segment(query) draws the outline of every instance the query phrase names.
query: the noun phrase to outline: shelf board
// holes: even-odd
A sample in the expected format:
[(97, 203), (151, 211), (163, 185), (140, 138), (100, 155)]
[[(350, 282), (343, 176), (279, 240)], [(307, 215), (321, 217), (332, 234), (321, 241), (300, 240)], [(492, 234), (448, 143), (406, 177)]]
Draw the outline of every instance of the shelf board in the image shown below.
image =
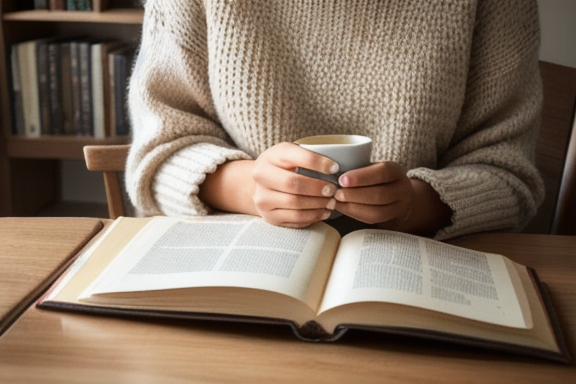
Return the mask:
[(100, 12), (90, 11), (61, 11), (39, 10), (33, 10), (5, 13), (2, 18), (6, 21), (62, 22), (79, 22), (125, 24), (142, 24), (143, 18), (143, 10), (139, 9), (111, 9)]
[(116, 137), (104, 139), (96, 139), (92, 137), (64, 136), (53, 135), (55, 136), (46, 135), (38, 138), (32, 138), (20, 136), (12, 136), (8, 138), (7, 152), (9, 158), (25, 158), (48, 159), (84, 160), (83, 147), (87, 145), (101, 145), (124, 144), (129, 142), (129, 137)]

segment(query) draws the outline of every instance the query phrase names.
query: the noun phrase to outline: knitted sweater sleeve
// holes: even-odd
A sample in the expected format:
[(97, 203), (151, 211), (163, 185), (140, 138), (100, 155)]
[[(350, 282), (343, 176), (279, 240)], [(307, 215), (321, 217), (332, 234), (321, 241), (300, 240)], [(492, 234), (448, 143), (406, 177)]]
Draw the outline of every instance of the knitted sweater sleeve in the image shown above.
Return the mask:
[(540, 121), (542, 96), (538, 62), (539, 35), (538, 12), (535, 2), (522, 0), (512, 1), (484, 0), (478, 2), (477, 19), (470, 56), (470, 62), (466, 93), (458, 126), (450, 146), (441, 156), (437, 169), (418, 168), (410, 171), (408, 176), (426, 181), (437, 190), (442, 200), (450, 205), (453, 211), (452, 224), (436, 234), (436, 238), (443, 239), (468, 233), (499, 229), (518, 230), (534, 215), (543, 198), (543, 182), (534, 165), (534, 148)]
[(207, 173), (214, 172), (217, 166), (229, 160), (246, 159), (250, 156), (231, 146), (231, 141), (219, 124), (211, 99), (208, 81), (207, 34), (203, 6), (198, 1), (162, 0), (148, 0), (145, 4), (145, 16), (141, 41), (129, 87), (129, 108), (133, 131), (133, 140), (127, 162), (126, 181), (128, 195), (141, 214), (148, 215), (163, 214), (173, 216), (198, 215), (207, 214), (210, 210), (198, 197), (199, 186), (204, 180)]

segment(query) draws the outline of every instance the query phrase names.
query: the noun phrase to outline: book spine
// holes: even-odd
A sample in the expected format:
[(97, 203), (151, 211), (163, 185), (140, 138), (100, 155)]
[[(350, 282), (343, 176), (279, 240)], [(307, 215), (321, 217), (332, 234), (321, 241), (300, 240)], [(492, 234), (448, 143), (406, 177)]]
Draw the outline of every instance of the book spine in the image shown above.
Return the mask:
[(116, 54), (112, 52), (108, 54), (108, 79), (110, 92), (109, 101), (109, 117), (110, 121), (109, 132), (110, 136), (116, 136), (116, 120), (115, 111), (116, 107), (115, 70), (115, 58)]
[(39, 105), (37, 75), (36, 54), (36, 41), (29, 41), (21, 44), (19, 48), (19, 57), (20, 71), (22, 83), (22, 95), (24, 114), (24, 125), (25, 135), (31, 137), (39, 137), (41, 132), (40, 127)]
[(125, 54), (115, 55), (114, 71), (115, 105), (115, 115), (116, 135), (120, 136), (129, 134), (128, 126), (126, 122), (125, 103), (125, 85), (127, 80), (126, 69), (126, 65), (127, 59)]
[(93, 134), (95, 138), (104, 138), (106, 135), (105, 131), (104, 106), (103, 76), (102, 59), (104, 43), (92, 44), (91, 51), (91, 66), (92, 88), (92, 105), (93, 111), (92, 115), (93, 119), (92, 121), (93, 125)]
[[(109, 8), (108, 7), (109, 0), (92, 0), (92, 8), (94, 11), (101, 12)], [(124, 7), (124, 4), (122, 3), (118, 6), (120, 7)], [(138, 3), (141, 1), (135, 1)], [(133, 3), (135, 2), (130, 2)]]
[(65, 0), (50, 0), (49, 2), (50, 6), (50, 10), (64, 10), (65, 8)]
[(82, 126), (82, 118), (81, 120), (82, 113), (81, 92), (80, 69), (80, 57), (79, 53), (80, 41), (73, 41), (70, 46), (71, 64), (71, 74), (73, 109), (73, 123), (74, 131), (77, 135), (81, 135), (83, 131)]
[(37, 70), (38, 87), (40, 110), (40, 125), (42, 134), (51, 134), (52, 132), (50, 110), (50, 95), (49, 74), (48, 51), (48, 43), (43, 41), (37, 44), (36, 48)]
[(123, 46), (122, 42), (114, 40), (109, 42), (103, 46), (101, 53), (101, 59), (99, 65), (101, 66), (102, 86), (103, 96), (102, 100), (103, 104), (103, 114), (105, 137), (109, 137), (112, 136), (112, 123), (113, 107), (112, 98), (113, 100), (112, 91), (112, 83), (110, 80), (110, 72), (112, 69), (110, 65), (109, 53), (122, 48)]
[(61, 92), (63, 123), (63, 134), (75, 134), (74, 117), (74, 102), (73, 97), (74, 93), (72, 76), (71, 55), (71, 42), (65, 42), (61, 44), (60, 49)]
[(11, 109), (13, 125), (12, 130), (12, 134), (24, 135), (24, 114), (22, 96), (22, 87), (18, 55), (18, 45), (11, 45), (10, 64), (11, 88)]
[(49, 8), (49, 1), (47, 0), (34, 0), (34, 9), (39, 10), (48, 10)]
[(82, 110), (81, 116), (82, 134), (88, 136), (93, 135), (93, 118), (92, 97), (91, 64), (91, 42), (84, 42), (79, 45), (80, 82), (81, 112)]
[(76, 5), (76, 1), (74, 0), (67, 0), (66, 3), (66, 10), (73, 11), (77, 10)]
[(62, 82), (61, 69), (60, 44), (55, 42), (48, 45), (49, 78), (50, 100), (50, 113), (52, 132), (54, 134), (62, 134), (64, 130), (63, 125), (62, 97), (61, 86)]
[(76, 3), (76, 10), (83, 11), (91, 11), (92, 9), (91, 1), (89, 0), (77, 0)]

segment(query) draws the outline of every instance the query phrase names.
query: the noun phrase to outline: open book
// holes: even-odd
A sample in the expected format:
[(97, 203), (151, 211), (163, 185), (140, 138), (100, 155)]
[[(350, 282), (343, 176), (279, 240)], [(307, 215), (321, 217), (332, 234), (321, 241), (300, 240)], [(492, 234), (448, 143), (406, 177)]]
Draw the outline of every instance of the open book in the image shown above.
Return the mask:
[(341, 238), (337, 231), (325, 223), (318, 223), (305, 229), (291, 229), (272, 226), (257, 218), (241, 215), (223, 215), (186, 219), (162, 217), (148, 218), (118, 218), (92, 247), (82, 254), (39, 303), (38, 307), (124, 315), (205, 318), (283, 323), (290, 324), (299, 337), (309, 340), (336, 340), (347, 330), (355, 328), (428, 337), (502, 349), (564, 361), (568, 359), (554, 316), (533, 270), (499, 255), (481, 253), (421, 237), (383, 230), (359, 230)]

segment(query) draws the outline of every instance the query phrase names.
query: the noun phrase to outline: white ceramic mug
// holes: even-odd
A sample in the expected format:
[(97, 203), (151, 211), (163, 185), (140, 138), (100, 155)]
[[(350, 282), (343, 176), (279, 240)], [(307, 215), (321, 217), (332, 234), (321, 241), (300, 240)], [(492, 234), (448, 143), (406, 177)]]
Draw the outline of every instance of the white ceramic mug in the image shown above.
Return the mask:
[(352, 135), (339, 134), (335, 135), (326, 135), (310, 136), (296, 140), (295, 143), (306, 149), (331, 158), (339, 164), (339, 172), (335, 175), (324, 174), (306, 169), (298, 168), (295, 172), (308, 176), (332, 182), (338, 184), (338, 177), (344, 172), (370, 165), (370, 159), (372, 147), (372, 141), (369, 137), (358, 135)]

